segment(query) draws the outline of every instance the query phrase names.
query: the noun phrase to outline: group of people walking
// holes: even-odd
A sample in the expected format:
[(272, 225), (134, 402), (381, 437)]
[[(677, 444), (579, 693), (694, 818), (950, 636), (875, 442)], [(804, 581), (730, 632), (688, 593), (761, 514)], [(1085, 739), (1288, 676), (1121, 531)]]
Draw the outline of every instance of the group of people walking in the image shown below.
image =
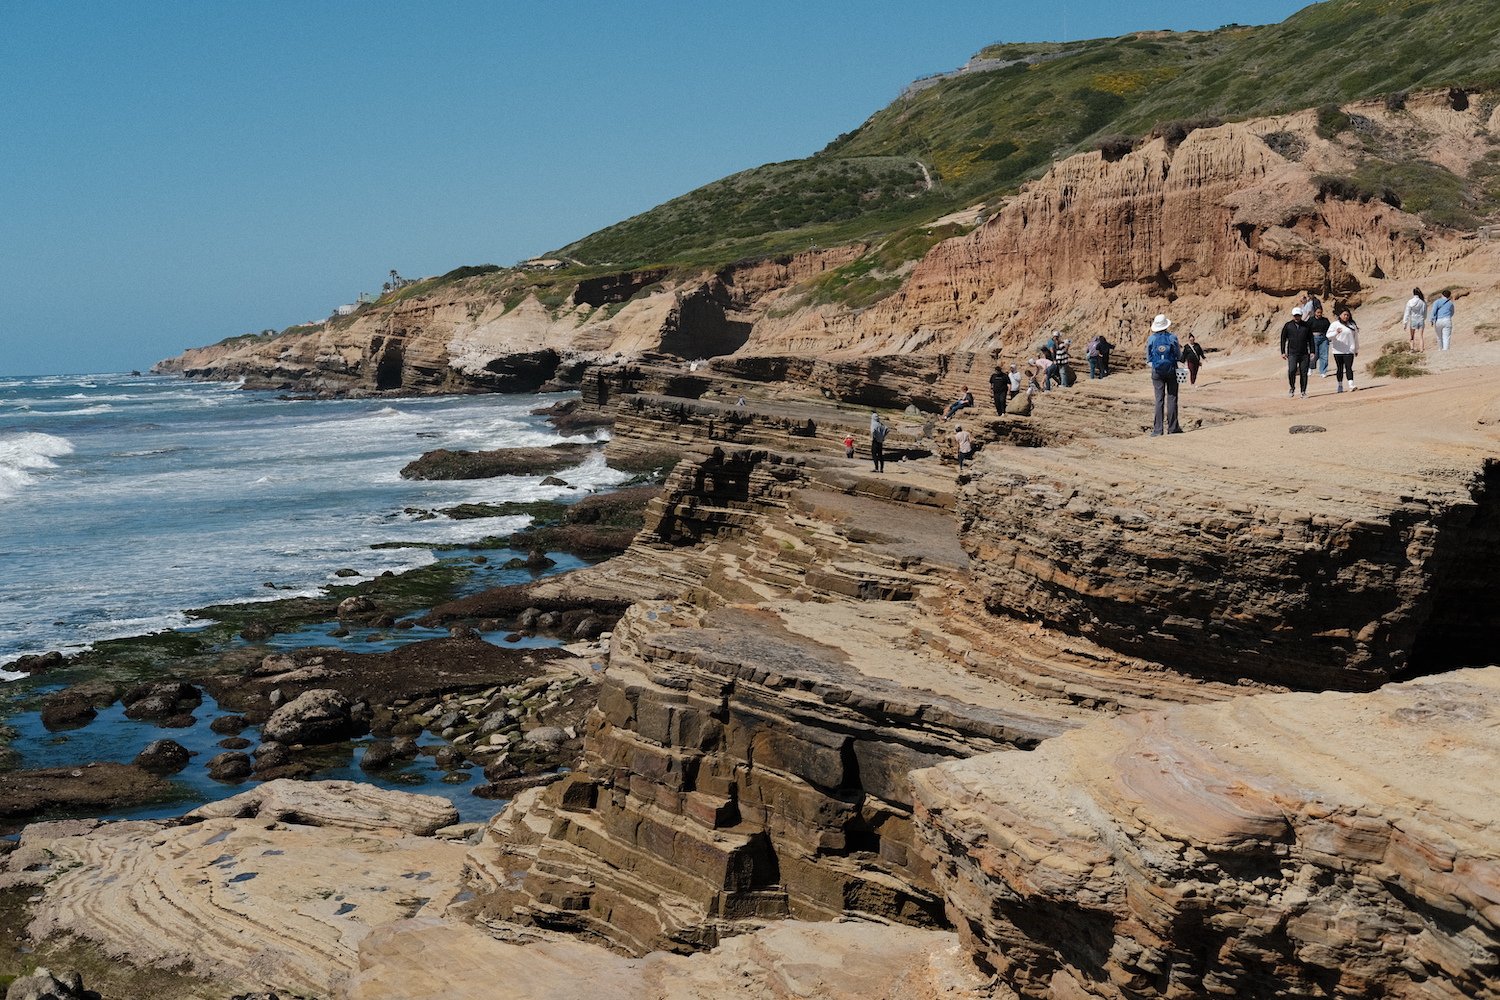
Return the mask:
[[(1327, 377), (1331, 374), (1337, 379), (1337, 392), (1356, 389), (1353, 364), (1359, 349), (1359, 328), (1348, 306), (1339, 307), (1334, 321), (1325, 317), (1322, 303), (1313, 295), (1304, 292), (1301, 300), (1293, 307), (1291, 319), (1283, 325), (1280, 338), (1280, 354), (1287, 363), (1288, 397), (1306, 396), (1309, 375), (1313, 362), (1317, 363), (1320, 377)], [(1327, 370), (1331, 353), (1336, 369), (1331, 373)]]
[[(1315, 364), (1320, 377), (1334, 377), (1338, 393), (1357, 390), (1353, 363), (1360, 350), (1360, 327), (1348, 305), (1339, 306), (1330, 319), (1316, 295), (1303, 291), (1280, 333), (1280, 355), (1287, 363), (1288, 397), (1307, 396), (1309, 378)], [(1182, 433), (1178, 403), (1181, 384), (1195, 384), (1207, 352), (1190, 332), (1182, 342), (1172, 331), (1172, 320), (1163, 313), (1153, 318), (1144, 356), (1150, 370), (1154, 397), (1152, 436)], [(1008, 400), (1023, 392), (1051, 392), (1055, 386), (1072, 385), (1071, 341), (1055, 331), (1039, 348), (1035, 358), (1005, 368), (998, 365), (989, 379), (997, 415), (1004, 416)], [(1449, 351), (1453, 327), (1454, 307), (1451, 289), (1445, 289), (1430, 305), (1418, 287), (1406, 305), (1401, 320), (1413, 351), (1426, 351), (1425, 330), (1431, 325), (1440, 351)], [(1108, 377), (1112, 344), (1101, 334), (1087, 342), (1090, 379)], [(874, 412), (871, 416), (871, 455), (876, 471), (884, 471), (883, 446), (888, 428)], [(954, 434), (960, 472), (973, 455), (973, 436), (958, 425)], [(964, 409), (976, 405), (967, 385), (941, 416), (946, 423)], [(845, 439), (846, 452), (853, 458), (853, 437)]]
[(1427, 325), (1432, 327), (1439, 350), (1449, 351), (1453, 326), (1454, 306), (1451, 289), (1443, 289), (1437, 298), (1429, 306), (1420, 288), (1414, 288), (1412, 298), (1408, 300), (1403, 313), (1402, 324), (1408, 334), (1410, 350), (1425, 352), (1425, 337)]

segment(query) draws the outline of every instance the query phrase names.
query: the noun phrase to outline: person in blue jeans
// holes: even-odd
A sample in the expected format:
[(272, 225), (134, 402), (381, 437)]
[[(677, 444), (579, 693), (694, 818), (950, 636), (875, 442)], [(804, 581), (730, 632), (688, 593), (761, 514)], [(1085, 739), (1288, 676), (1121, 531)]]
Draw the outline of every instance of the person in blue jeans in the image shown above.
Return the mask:
[(1329, 358), (1329, 346), (1327, 334), (1331, 324), (1329, 319), (1324, 316), (1323, 308), (1320, 304), (1314, 306), (1310, 320), (1304, 312), (1304, 323), (1308, 326), (1313, 338), (1313, 347), (1320, 377), (1327, 377), (1332, 373), (1328, 370)]
[(1150, 368), (1154, 394), (1154, 423), (1151, 436), (1182, 433), (1178, 413), (1179, 384), (1177, 380), (1177, 364), (1181, 357), (1181, 348), (1176, 336), (1170, 333), (1171, 320), (1163, 314), (1158, 314), (1153, 321), (1145, 352), (1147, 364)]
[(1431, 324), (1434, 330), (1439, 350), (1444, 351), (1449, 350), (1453, 323), (1454, 305), (1450, 289), (1444, 289), (1433, 303), (1431, 310)]

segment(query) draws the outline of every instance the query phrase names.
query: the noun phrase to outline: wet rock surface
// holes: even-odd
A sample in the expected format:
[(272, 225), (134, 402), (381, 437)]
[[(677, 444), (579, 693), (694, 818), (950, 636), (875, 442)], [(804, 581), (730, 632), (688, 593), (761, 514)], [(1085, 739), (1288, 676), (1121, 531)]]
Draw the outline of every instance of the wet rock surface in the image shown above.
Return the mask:
[(426, 453), (401, 469), (402, 478), (424, 480), (455, 480), (489, 478), (504, 475), (537, 475), (557, 472), (580, 463), (598, 450), (598, 446), (590, 443), (563, 443), (545, 447), (500, 449), (478, 452), (456, 451), (441, 449)]
[(134, 765), (96, 762), (75, 767), (34, 769), (0, 772), (0, 827), (14, 828), (17, 822), (45, 812), (89, 814), (131, 805), (166, 800), (172, 793), (172, 786), (162, 778)]

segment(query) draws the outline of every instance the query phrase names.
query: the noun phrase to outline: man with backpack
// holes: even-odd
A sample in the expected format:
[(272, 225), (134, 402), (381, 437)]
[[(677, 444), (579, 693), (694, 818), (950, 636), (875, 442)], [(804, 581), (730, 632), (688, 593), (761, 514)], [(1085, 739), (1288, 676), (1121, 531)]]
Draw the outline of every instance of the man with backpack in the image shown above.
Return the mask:
[(870, 448), (874, 472), (883, 472), (884, 464), (883, 445), (887, 435), (888, 428), (876, 413), (872, 411), (870, 432), (871, 436), (871, 443)]
[(1179, 384), (1177, 378), (1177, 364), (1181, 357), (1181, 348), (1176, 336), (1170, 332), (1171, 321), (1165, 314), (1158, 314), (1153, 321), (1146, 347), (1146, 360), (1150, 368), (1154, 394), (1154, 423), (1151, 436), (1159, 436), (1165, 433), (1173, 434), (1182, 433), (1178, 415)]

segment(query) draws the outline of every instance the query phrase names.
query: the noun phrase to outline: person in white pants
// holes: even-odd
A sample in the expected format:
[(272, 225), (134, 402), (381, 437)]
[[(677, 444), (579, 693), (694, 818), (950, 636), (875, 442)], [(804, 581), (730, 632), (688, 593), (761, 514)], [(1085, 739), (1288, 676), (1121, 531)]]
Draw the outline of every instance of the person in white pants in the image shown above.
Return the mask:
[(1450, 289), (1444, 289), (1434, 302), (1431, 309), (1431, 320), (1439, 350), (1444, 351), (1449, 350), (1453, 321), (1454, 306)]

